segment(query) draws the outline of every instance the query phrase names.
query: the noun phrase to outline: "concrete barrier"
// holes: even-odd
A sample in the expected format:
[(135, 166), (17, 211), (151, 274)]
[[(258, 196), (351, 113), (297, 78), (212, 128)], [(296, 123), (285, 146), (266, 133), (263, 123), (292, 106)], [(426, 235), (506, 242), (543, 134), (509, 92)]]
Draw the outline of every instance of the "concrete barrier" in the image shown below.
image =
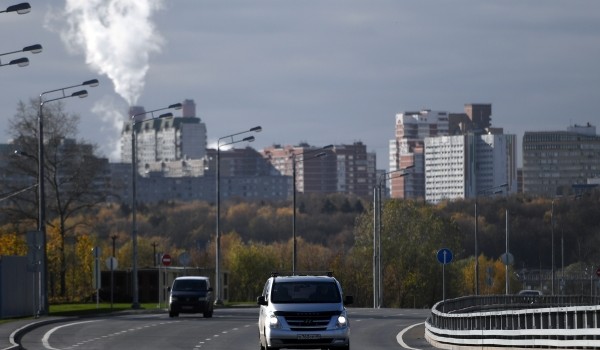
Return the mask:
[(435, 347), (447, 349), (475, 349), (500, 347), (519, 348), (550, 347), (560, 349), (600, 349), (600, 308), (598, 297), (580, 296), (506, 296), (472, 296), (448, 300), (434, 305), (431, 315), (425, 323), (425, 338)]

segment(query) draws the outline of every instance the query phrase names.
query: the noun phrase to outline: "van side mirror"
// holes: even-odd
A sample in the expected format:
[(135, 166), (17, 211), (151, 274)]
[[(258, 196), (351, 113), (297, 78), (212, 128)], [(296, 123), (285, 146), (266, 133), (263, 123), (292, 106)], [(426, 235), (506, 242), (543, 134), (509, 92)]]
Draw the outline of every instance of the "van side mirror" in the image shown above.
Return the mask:
[(353, 296), (345, 296), (344, 301), (344, 305), (348, 305), (353, 304)]
[(267, 300), (266, 302), (265, 296), (260, 296), (258, 297), (257, 298), (257, 304), (260, 305), (266, 306), (267, 304)]
[(171, 286), (169, 286), (168, 288), (167, 286), (167, 291), (170, 292), (171, 292)]
[(211, 288), (210, 286), (207, 290), (208, 292), (212, 292), (213, 290), (212, 286)]

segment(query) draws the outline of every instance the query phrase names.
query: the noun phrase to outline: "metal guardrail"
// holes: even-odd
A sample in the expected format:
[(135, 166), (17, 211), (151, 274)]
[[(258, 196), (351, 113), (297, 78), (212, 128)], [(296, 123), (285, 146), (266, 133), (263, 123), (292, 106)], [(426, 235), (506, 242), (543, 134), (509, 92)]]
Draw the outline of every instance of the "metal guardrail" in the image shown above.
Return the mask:
[(548, 347), (560, 349), (600, 349), (600, 298), (587, 296), (539, 296), (499, 295), (495, 296), (464, 297), (437, 303), (432, 309), (431, 315), (426, 322), (425, 336), (430, 343), (438, 348), (453, 349), (479, 347), (535, 348)]

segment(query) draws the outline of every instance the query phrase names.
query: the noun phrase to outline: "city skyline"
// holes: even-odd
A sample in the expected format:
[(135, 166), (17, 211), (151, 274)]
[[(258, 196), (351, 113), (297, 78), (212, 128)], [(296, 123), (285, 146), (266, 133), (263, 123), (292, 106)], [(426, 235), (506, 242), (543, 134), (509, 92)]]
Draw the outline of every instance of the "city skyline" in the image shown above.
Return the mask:
[[(564, 130), (568, 125), (591, 123), (597, 125), (596, 106), (600, 77), (596, 64), (600, 54), (600, 2), (580, 1), (567, 5), (560, 1), (547, 1), (542, 8), (538, 3), (517, 1), (482, 3), (475, 1), (405, 3), (394, 1), (363, 2), (351, 0), (337, 1), (223, 1), (215, 3), (181, 0), (176, 2), (146, 1), (151, 9), (150, 21), (160, 41), (149, 43), (148, 69), (134, 104), (151, 110), (188, 99), (196, 101), (196, 114), (207, 126), (209, 147), (219, 137), (260, 125), (264, 128), (250, 147), (261, 149), (274, 144), (293, 145), (306, 142), (312, 145), (345, 144), (361, 141), (377, 155), (377, 168), (388, 168), (388, 141), (394, 138), (395, 114), (424, 108), (438, 111), (461, 112), (466, 103), (492, 103), (492, 125), (517, 136), (520, 160), (523, 132), (539, 130)], [(86, 56), (81, 48), (68, 49), (59, 36), (65, 32), (64, 1), (49, 4), (41, 0), (33, 0), (31, 13), (23, 15), (0, 13), (0, 53), (10, 52), (32, 44), (42, 44), (43, 53), (2, 56), (2, 62), (23, 56), (30, 59), (29, 67), (1, 67), (2, 91), (0, 95), (0, 135), (7, 141), (8, 120), (15, 114), (18, 101), (37, 97), (41, 92), (75, 84), (94, 78), (100, 79), (100, 87), (88, 89), (88, 98), (64, 100), (66, 111), (80, 114), (79, 137), (99, 145), (100, 153), (114, 161), (118, 160), (120, 135), (128, 105), (124, 94), (117, 93), (113, 81), (86, 62)], [(3, 9), (20, 1), (10, 0), (0, 4)], [(124, 26), (123, 34), (131, 32)]]

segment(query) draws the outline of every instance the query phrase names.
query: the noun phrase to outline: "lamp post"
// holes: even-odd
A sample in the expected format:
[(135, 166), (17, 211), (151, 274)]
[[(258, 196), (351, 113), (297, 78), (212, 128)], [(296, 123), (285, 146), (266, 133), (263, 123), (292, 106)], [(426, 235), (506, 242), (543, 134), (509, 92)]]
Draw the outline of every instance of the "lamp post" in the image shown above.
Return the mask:
[(554, 207), (555, 199), (557, 198), (553, 198), (551, 204), (551, 295), (554, 296), (555, 294), (555, 289), (554, 291), (555, 283), (555, 257), (554, 236)]
[[(257, 126), (247, 130), (221, 137), (217, 140), (216, 159), (216, 225), (215, 256), (215, 289), (216, 291), (215, 304), (220, 306), (223, 302), (221, 296), (220, 265), (220, 241), (221, 237), (220, 232), (220, 147), (242, 142), (252, 142), (255, 140), (254, 136), (249, 136), (242, 139), (234, 139), (235, 136), (253, 132), (261, 132), (262, 130), (261, 126)], [(225, 140), (227, 140), (224, 143), (220, 143)]]
[[(23, 52), (31, 52), (32, 54), (36, 54), (42, 52), (43, 48), (40, 44), (35, 44), (33, 45), (27, 46), (20, 50), (4, 53), (0, 54), (0, 56), (10, 55), (13, 54)], [(8, 62), (9, 63), (2, 64), (0, 60), (0, 66), (16, 65), (20, 67), (28, 66), (29, 65), (29, 61), (27, 58), (23, 57), (22, 58), (14, 59)]]
[[(87, 96), (87, 90), (81, 90), (74, 92), (69, 95), (66, 92), (67, 90), (83, 86), (96, 87), (99, 83), (97, 79), (92, 79), (79, 84), (62, 88), (41, 92), (40, 97), (38, 120), (38, 230), (42, 236), (42, 256), (43, 264), (42, 283), (42, 291), (40, 307), (38, 314), (47, 314), (48, 310), (48, 300), (47, 295), (48, 291), (47, 284), (47, 241), (45, 223), (45, 192), (44, 141), (43, 118), (43, 107), (45, 103), (64, 99), (72, 97), (78, 97), (83, 98)], [(49, 93), (61, 92), (62, 96), (45, 100), (44, 97)]]
[(31, 9), (31, 7), (29, 3), (25, 2), (23, 3), (16, 4), (8, 7), (4, 10), (0, 11), (0, 13), (16, 12), (18, 15), (29, 13)]
[[(551, 291), (552, 295), (555, 295), (555, 258), (554, 235), (555, 221), (554, 217), (555, 201), (564, 198), (572, 198), (577, 199), (581, 197), (580, 193), (575, 195), (571, 195), (564, 197), (560, 196), (556, 196), (552, 199), (551, 206), (551, 264), (552, 262), (551, 271), (551, 284), (552, 282)], [(561, 295), (562, 293), (562, 288), (564, 281), (564, 239), (562, 231), (561, 233), (561, 270)]]
[[(136, 146), (137, 142), (136, 137), (136, 124), (141, 121), (173, 117), (172, 113), (164, 113), (154, 118), (154, 112), (156, 112), (171, 109), (177, 110), (182, 108), (182, 103), (176, 103), (163, 108), (161, 108), (150, 111), (135, 114), (130, 117), (131, 121), (131, 144), (132, 156), (131, 154), (132, 164), (132, 229), (132, 280), (133, 292), (132, 309), (140, 309), (139, 298), (139, 290), (137, 274), (138, 274), (137, 263), (138, 258), (137, 239), (137, 221), (136, 217), (137, 213), (137, 188), (136, 180), (138, 175), (136, 153)], [(151, 114), (152, 118), (145, 119), (140, 121), (136, 121), (136, 117), (147, 114)]]
[(381, 250), (381, 190), (384, 185), (385, 181), (395, 174), (401, 172), (397, 177), (402, 177), (410, 174), (405, 171), (414, 167), (414, 164), (403, 168), (384, 173), (380, 176), (373, 189), (374, 197), (374, 202), (373, 209), (374, 213), (373, 234), (373, 301), (373, 308), (380, 308), (382, 301), (382, 287)]
[[(333, 148), (332, 144), (320, 148), (304, 152), (298, 153), (293, 152), (291, 156), (292, 164), (292, 171), (293, 177), (292, 181), (293, 185), (293, 200), (292, 229), (293, 246), (292, 257), (292, 275), (295, 275), (296, 271), (297, 255), (296, 223), (296, 164), (312, 159), (319, 158), (326, 156), (327, 154), (325, 150)], [(304, 158), (304, 156), (308, 154), (314, 154), (308, 158)], [(298, 156), (303, 156), (299, 161), (296, 157)], [(315, 152), (319, 152), (314, 155)]]
[(479, 263), (478, 254), (479, 256), (478, 247), (478, 194), (484, 193), (503, 188), (508, 187), (508, 182), (500, 185), (487, 188), (476, 191), (475, 202), (475, 224), (474, 241), (475, 250), (474, 248), (475, 254), (475, 295), (478, 296), (479, 294)]

